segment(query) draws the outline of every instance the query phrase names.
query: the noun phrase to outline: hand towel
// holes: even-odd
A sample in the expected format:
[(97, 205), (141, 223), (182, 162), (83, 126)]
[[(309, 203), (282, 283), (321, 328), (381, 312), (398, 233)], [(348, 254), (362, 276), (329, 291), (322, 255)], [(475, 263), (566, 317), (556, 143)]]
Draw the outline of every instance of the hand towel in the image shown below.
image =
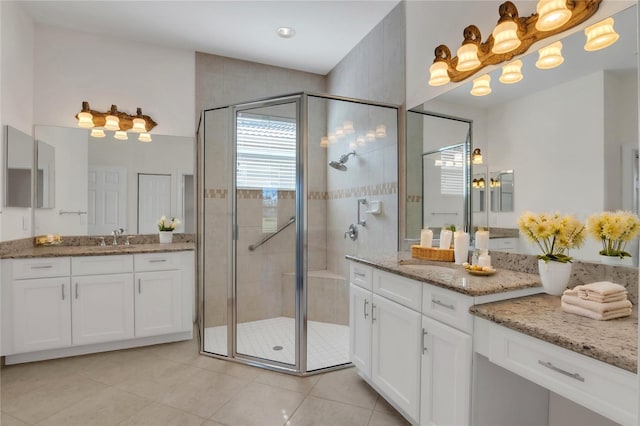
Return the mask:
[(611, 311), (606, 314), (597, 313), (579, 306), (568, 304), (561, 300), (561, 307), (562, 311), (573, 314), (578, 315), (596, 320), (608, 320), (625, 317), (631, 315), (631, 308), (625, 308), (614, 311)]
[(630, 309), (632, 306), (631, 301), (625, 300), (607, 303), (600, 303), (588, 300), (585, 300), (573, 295), (562, 295), (562, 301), (566, 304), (577, 306), (598, 313), (605, 315), (610, 312), (619, 310), (620, 309)]
[(568, 289), (564, 291), (564, 295), (576, 296), (581, 298), (585, 300), (590, 300), (596, 302), (603, 303), (607, 303), (619, 301), (627, 299), (627, 291), (622, 292), (609, 295), (602, 297), (595, 293), (588, 293), (582, 290), (582, 286), (577, 286), (572, 289)]
[(604, 297), (609, 295), (614, 294), (625, 291), (627, 290), (621, 285), (617, 284), (607, 281), (601, 281), (579, 286), (581, 288), (578, 290), (590, 293), (595, 293), (600, 295)]

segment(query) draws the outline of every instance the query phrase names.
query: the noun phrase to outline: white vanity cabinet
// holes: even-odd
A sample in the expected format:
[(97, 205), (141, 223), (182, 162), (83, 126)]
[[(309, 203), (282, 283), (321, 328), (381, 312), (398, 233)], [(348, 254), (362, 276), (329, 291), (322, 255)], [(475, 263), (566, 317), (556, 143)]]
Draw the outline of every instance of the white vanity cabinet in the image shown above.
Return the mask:
[(192, 338), (192, 323), (195, 276), (194, 252), (189, 251), (155, 253), (18, 259), (6, 259), (2, 261), (2, 354), (8, 364), (39, 360), (188, 339)]
[[(4, 329), (2, 333), (15, 336), (13, 344), (16, 351), (24, 352), (50, 349), (68, 346), (71, 344), (71, 308), (69, 266), (70, 258), (57, 258), (44, 261), (40, 260), (26, 259), (17, 261), (12, 271), (11, 289), (12, 293), (11, 303), (15, 307), (10, 329)], [(8, 324), (3, 317), (3, 324)]]
[(364, 289), (352, 283), (350, 285), (350, 352), (350, 359), (364, 377), (370, 380), (371, 374), (371, 351), (372, 329), (371, 311), (372, 307), (372, 294), (371, 290)]

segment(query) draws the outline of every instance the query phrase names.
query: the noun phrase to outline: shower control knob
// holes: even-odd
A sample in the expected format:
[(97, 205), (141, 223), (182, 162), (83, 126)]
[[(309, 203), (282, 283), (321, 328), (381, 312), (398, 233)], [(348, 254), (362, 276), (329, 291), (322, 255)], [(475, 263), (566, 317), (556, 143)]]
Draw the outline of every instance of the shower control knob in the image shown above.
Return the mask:
[(356, 226), (357, 225), (351, 224), (348, 229), (344, 234), (344, 238), (346, 239), (348, 235), (352, 241), (353, 241), (357, 240), (358, 236), (358, 230)]

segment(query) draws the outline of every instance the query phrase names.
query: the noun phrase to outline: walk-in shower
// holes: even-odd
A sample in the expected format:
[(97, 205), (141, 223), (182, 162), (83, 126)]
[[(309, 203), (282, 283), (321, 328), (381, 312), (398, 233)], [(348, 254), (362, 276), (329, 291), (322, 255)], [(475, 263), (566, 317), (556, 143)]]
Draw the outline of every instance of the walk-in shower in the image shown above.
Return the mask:
[[(301, 375), (349, 365), (349, 298), (345, 254), (355, 254), (366, 241), (345, 239), (343, 233), (356, 218), (352, 217), (355, 196), (376, 195), (397, 187), (397, 172), (393, 183), (384, 185), (381, 164), (388, 149), (397, 149), (398, 107), (365, 101), (308, 93), (297, 93), (203, 111), (198, 131), (199, 205), (198, 231), (199, 291), (199, 320), (202, 353), (213, 356)], [(350, 159), (349, 168), (345, 173), (329, 173), (331, 157), (340, 168)], [(374, 175), (373, 168), (381, 173), (379, 179)], [(376, 232), (374, 224), (367, 231)], [(375, 132), (382, 127), (387, 132)], [(389, 212), (394, 211), (390, 201)]]

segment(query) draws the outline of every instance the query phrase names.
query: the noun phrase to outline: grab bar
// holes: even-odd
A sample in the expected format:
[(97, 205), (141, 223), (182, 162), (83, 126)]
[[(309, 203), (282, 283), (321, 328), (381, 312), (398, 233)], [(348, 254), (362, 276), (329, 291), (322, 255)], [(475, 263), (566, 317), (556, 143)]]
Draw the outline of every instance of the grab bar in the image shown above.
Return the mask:
[(263, 238), (258, 242), (254, 244), (253, 244), (248, 247), (249, 251), (253, 251), (282, 231), (290, 225), (296, 221), (296, 217), (292, 216), (287, 223), (286, 223), (279, 228), (273, 233), (270, 234)]
[(431, 215), (458, 215), (458, 212), (449, 212), (451, 213), (443, 212), (431, 212)]

